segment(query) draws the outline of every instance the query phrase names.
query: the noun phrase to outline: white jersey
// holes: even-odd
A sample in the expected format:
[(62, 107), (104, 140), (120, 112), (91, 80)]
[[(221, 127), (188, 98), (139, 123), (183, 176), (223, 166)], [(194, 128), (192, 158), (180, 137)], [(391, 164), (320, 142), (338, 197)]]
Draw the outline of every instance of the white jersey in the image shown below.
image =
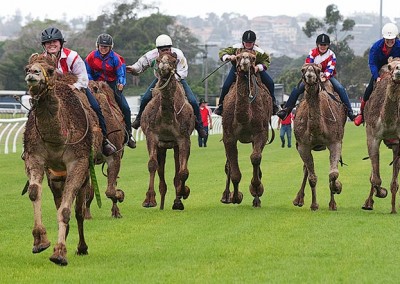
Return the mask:
[[(156, 59), (158, 58), (159, 54), (158, 49), (156, 48), (154, 49), (149, 51), (139, 58), (138, 61), (131, 66), (134, 70), (138, 74), (142, 73), (150, 67), (155, 67), (156, 63)], [(180, 49), (172, 47), (170, 52), (173, 52), (177, 54), (177, 59), (178, 61), (176, 73), (180, 75), (175, 75), (175, 76), (178, 80), (180, 79), (184, 79), (187, 77), (188, 73), (188, 66), (187, 61), (183, 53)]]

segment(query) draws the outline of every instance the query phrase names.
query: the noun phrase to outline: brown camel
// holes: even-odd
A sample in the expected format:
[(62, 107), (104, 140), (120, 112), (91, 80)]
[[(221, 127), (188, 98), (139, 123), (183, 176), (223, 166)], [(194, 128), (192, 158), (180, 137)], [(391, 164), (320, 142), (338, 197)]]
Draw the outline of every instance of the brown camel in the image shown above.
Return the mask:
[(53, 194), (57, 211), (58, 229), (58, 240), (50, 260), (58, 265), (67, 265), (67, 257), (66, 240), (69, 230), (72, 203), (76, 200), (75, 213), (78, 225), (79, 239), (77, 254), (84, 255), (88, 253), (88, 247), (85, 241), (83, 228), (86, 190), (89, 185), (89, 158), (93, 140), (91, 120), (82, 103), (68, 85), (60, 78), (56, 78), (55, 62), (51, 58), (41, 55), (32, 55), (26, 68), (26, 75), (25, 79), (32, 97), (32, 107), (29, 115), (24, 134), (24, 155), (25, 167), (29, 180), (28, 192), (34, 208), (34, 227), (32, 231), (34, 242), (32, 252), (37, 254), (50, 246), (45, 226), (42, 221), (41, 205), (42, 195), (42, 183), (45, 173), (47, 177), (49, 186)]
[[(118, 176), (120, 171), (121, 161), (123, 154), (124, 144), (127, 144), (124, 140), (126, 136), (125, 129), (125, 124), (122, 113), (115, 99), (113, 91), (106, 82), (98, 81), (89, 81), (89, 88), (99, 103), (106, 122), (108, 133), (107, 138), (117, 147), (117, 152), (110, 156), (106, 157), (102, 155), (101, 151), (97, 151), (96, 155), (94, 158), (94, 163), (99, 164), (107, 163), (107, 171), (106, 175), (108, 184), (105, 194), (112, 202), (111, 214), (115, 218), (122, 218), (117, 202), (123, 202), (124, 198), (124, 192), (120, 189), (116, 189)], [(88, 198), (85, 218), (89, 219), (91, 218), (90, 209), (90, 205), (93, 198), (93, 187), (90, 187), (89, 198)], [(101, 131), (99, 127), (95, 127), (94, 130), (99, 143), (101, 142), (102, 136)], [(97, 116), (93, 117), (96, 121), (93, 123), (97, 123)], [(98, 147), (97, 149), (102, 149)]]
[(400, 106), (400, 58), (389, 58), (388, 64), (381, 68), (380, 73), (381, 81), (376, 83), (370, 98), (366, 104), (364, 114), (366, 126), (368, 152), (372, 168), (370, 178), (371, 187), (369, 195), (361, 209), (368, 210), (373, 210), (373, 206), (374, 202), (373, 198), (374, 192), (377, 198), (385, 198), (388, 192), (385, 188), (381, 187), (382, 181), (380, 176), (379, 151), (381, 141), (384, 140), (385, 144), (389, 141), (395, 142), (387, 146), (392, 149), (393, 155), (393, 165), (392, 178), (390, 188), (392, 196), (391, 205), (391, 213), (397, 213), (396, 208), (396, 194), (398, 190), (398, 177), (400, 166), (399, 158), (400, 154), (398, 140), (400, 137), (400, 116), (399, 112)]
[(319, 208), (316, 197), (316, 193), (317, 177), (315, 171), (312, 150), (323, 150), (327, 147), (330, 152), (330, 164), (329, 183), (331, 195), (329, 206), (329, 210), (337, 210), (336, 202), (334, 198), (334, 194), (340, 194), (342, 189), (342, 184), (338, 179), (339, 175), (338, 166), (341, 156), (344, 127), (346, 120), (346, 114), (345, 107), (341, 102), (338, 94), (334, 93), (333, 87), (329, 81), (323, 83), (320, 78), (321, 68), (319, 64), (309, 63), (311, 64), (304, 64), (301, 70), (302, 74), (302, 79), (305, 85), (304, 99), (297, 109), (294, 121), (294, 134), (296, 138), (296, 146), (303, 162), (304, 177), (301, 188), (293, 202), (294, 205), (301, 207), (304, 205), (304, 191), (307, 177), (312, 193), (312, 198), (311, 209), (315, 211)]
[[(239, 51), (236, 58), (236, 66), (237, 72), (236, 79), (224, 101), (222, 121), (223, 129), (223, 142), (225, 147), (226, 159), (225, 172), (227, 176), (226, 183), (226, 187), (222, 195), (221, 203), (234, 203), (241, 204), (244, 195), (239, 190), (239, 185), (242, 176), (239, 168), (237, 143), (252, 143), (252, 147), (253, 151), (250, 158), (253, 168), (253, 175), (249, 189), (253, 197), (253, 207), (261, 207), (261, 202), (260, 198), (264, 191), (264, 187), (261, 181), (262, 176), (261, 167), (262, 153), (268, 139), (268, 124), (271, 118), (272, 112), (272, 100), (268, 90), (262, 83), (259, 75), (255, 75), (255, 62), (256, 56), (254, 51)], [(234, 188), (233, 192), (230, 191), (230, 182), (232, 182)]]
[(167, 52), (161, 52), (157, 60), (157, 71), (159, 79), (153, 91), (153, 98), (146, 107), (143, 113), (141, 121), (141, 127), (146, 137), (147, 146), (149, 154), (148, 168), (150, 175), (149, 187), (144, 201), (142, 205), (145, 207), (154, 207), (157, 205), (155, 197), (154, 182), (156, 170), (159, 177), (159, 190), (161, 197), (160, 210), (164, 209), (165, 196), (167, 191), (167, 187), (164, 175), (167, 149), (174, 148), (175, 172), (174, 183), (176, 195), (172, 209), (177, 210), (183, 210), (184, 206), (181, 199), (186, 199), (190, 193), (190, 189), (185, 183), (189, 175), (187, 164), (189, 159), (191, 142), (190, 136), (194, 128), (195, 119), (193, 110), (191, 106), (188, 102), (182, 86), (175, 78), (175, 72), (177, 64), (177, 60), (176, 53)]

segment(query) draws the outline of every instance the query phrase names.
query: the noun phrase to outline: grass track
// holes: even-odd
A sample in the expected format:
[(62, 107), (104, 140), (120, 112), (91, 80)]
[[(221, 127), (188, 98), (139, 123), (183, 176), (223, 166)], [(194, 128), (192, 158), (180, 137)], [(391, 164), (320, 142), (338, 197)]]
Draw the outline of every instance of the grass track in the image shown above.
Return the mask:
[[(361, 160), (366, 156), (365, 128), (349, 124), (346, 129), (343, 151), (344, 162), (349, 166), (340, 167), (340, 179), (343, 184), (342, 194), (336, 196), (338, 211), (332, 212), (328, 210), (329, 195), (328, 176), (328, 151), (315, 153), (316, 172), (318, 176), (317, 192), (320, 208), (316, 213), (310, 210), (310, 188), (306, 188), (305, 204), (303, 208), (294, 207), (292, 203), (302, 180), (302, 164), (296, 149), (281, 148), (279, 137), (264, 150), (262, 166), (265, 191), (261, 208), (252, 208), (252, 198), (248, 190), (252, 170), (249, 159), (250, 145), (240, 145), (239, 151), (242, 174), (241, 190), (245, 196), (241, 205), (226, 205), (219, 202), (225, 185), (224, 163), (225, 157), (220, 135), (210, 136), (208, 148), (199, 148), (194, 136), (189, 164), (190, 176), (188, 182), (192, 194), (184, 201), (185, 211), (172, 211), (174, 192), (172, 185), (172, 151), (168, 154), (166, 171), (168, 187), (167, 198), (164, 211), (154, 208), (148, 209), (141, 207), (148, 184), (146, 143), (140, 141), (136, 150), (126, 149), (118, 186), (126, 192), (125, 200), (120, 206), (123, 219), (111, 219), (111, 204), (102, 193), (103, 208), (99, 208), (93, 203), (92, 212), (94, 219), (85, 222), (86, 241), (89, 247), (89, 256), (74, 256), (78, 238), (75, 218), (70, 219), (71, 228), (67, 243), (69, 265), (61, 268), (48, 261), (57, 238), (56, 216), (51, 194), (46, 185), (43, 200), (43, 217), (52, 246), (40, 254), (32, 254), (33, 209), (28, 196), (20, 196), (26, 180), (23, 163), (19, 154), (0, 155), (0, 165), (2, 197), (0, 201), (0, 283), (367, 283), (398, 283), (398, 259), (400, 243), (399, 215), (390, 215), (390, 197), (376, 200), (373, 212), (360, 210), (369, 192), (370, 162)], [(390, 162), (391, 152), (382, 146), (381, 170), (384, 187), (389, 188), (391, 172)], [(102, 192), (107, 184), (98, 167), (97, 173)]]

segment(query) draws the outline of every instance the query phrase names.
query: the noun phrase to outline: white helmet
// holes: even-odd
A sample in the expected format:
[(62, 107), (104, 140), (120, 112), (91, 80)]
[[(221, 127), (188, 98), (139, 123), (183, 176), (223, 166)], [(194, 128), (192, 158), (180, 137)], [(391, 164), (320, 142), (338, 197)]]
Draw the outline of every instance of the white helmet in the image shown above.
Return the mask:
[(165, 34), (160, 34), (156, 39), (156, 46), (157, 48), (167, 46), (172, 46), (172, 40), (169, 36)]
[(386, 23), (382, 29), (382, 34), (383, 38), (388, 39), (395, 39), (397, 37), (398, 33), (398, 29), (396, 25), (392, 23)]

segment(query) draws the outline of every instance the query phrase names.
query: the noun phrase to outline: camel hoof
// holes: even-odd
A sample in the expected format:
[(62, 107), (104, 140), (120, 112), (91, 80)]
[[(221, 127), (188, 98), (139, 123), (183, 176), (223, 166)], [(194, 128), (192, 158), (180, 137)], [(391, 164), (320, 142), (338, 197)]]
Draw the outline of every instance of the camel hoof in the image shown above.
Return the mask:
[(222, 202), (220, 203), (229, 204), (231, 203), (230, 195), (230, 192), (228, 192), (224, 191), (224, 192), (220, 201)]
[(118, 202), (122, 203), (124, 200), (125, 194), (124, 196), (124, 191), (123, 191), (119, 189), (116, 190), (115, 198), (116, 198)]
[(388, 192), (385, 188), (381, 187), (382, 188), (377, 189), (375, 195), (376, 197), (381, 198), (386, 198), (388, 193)]
[(178, 201), (180, 202), (174, 202), (172, 209), (175, 210), (184, 210), (184, 206), (182, 202)]
[(62, 266), (66, 266), (68, 263), (67, 259), (63, 257), (54, 255), (53, 255), (48, 259), (54, 263), (59, 265)]
[(185, 185), (185, 190), (183, 195), (182, 196), (183, 199), (187, 199), (189, 197), (190, 193), (190, 188), (189, 187)]
[(371, 200), (367, 199), (367, 200), (362, 207), (363, 210), (373, 210), (373, 208), (374, 200)]
[(261, 206), (261, 201), (259, 197), (258, 196), (254, 198), (253, 201), (253, 207), (258, 208), (262, 207)]
[(302, 207), (304, 204), (304, 198), (300, 197), (301, 196), (296, 196), (296, 197), (293, 201), (293, 205), (295, 206)]
[(143, 207), (147, 208), (156, 207), (157, 205), (157, 203), (155, 202), (144, 201), (142, 204)]
[(32, 249), (32, 253), (39, 253), (45, 250), (49, 247), (51, 243), (49, 241), (48, 243), (40, 244), (36, 246), (35, 245)]
[(340, 181), (336, 180), (330, 182), (330, 189), (333, 194), (340, 194), (342, 190), (342, 185)]
[(238, 192), (236, 198), (234, 192), (231, 192), (230, 194), (230, 198), (233, 204), (241, 204), (241, 203), (243, 199), (243, 193), (239, 191)]

